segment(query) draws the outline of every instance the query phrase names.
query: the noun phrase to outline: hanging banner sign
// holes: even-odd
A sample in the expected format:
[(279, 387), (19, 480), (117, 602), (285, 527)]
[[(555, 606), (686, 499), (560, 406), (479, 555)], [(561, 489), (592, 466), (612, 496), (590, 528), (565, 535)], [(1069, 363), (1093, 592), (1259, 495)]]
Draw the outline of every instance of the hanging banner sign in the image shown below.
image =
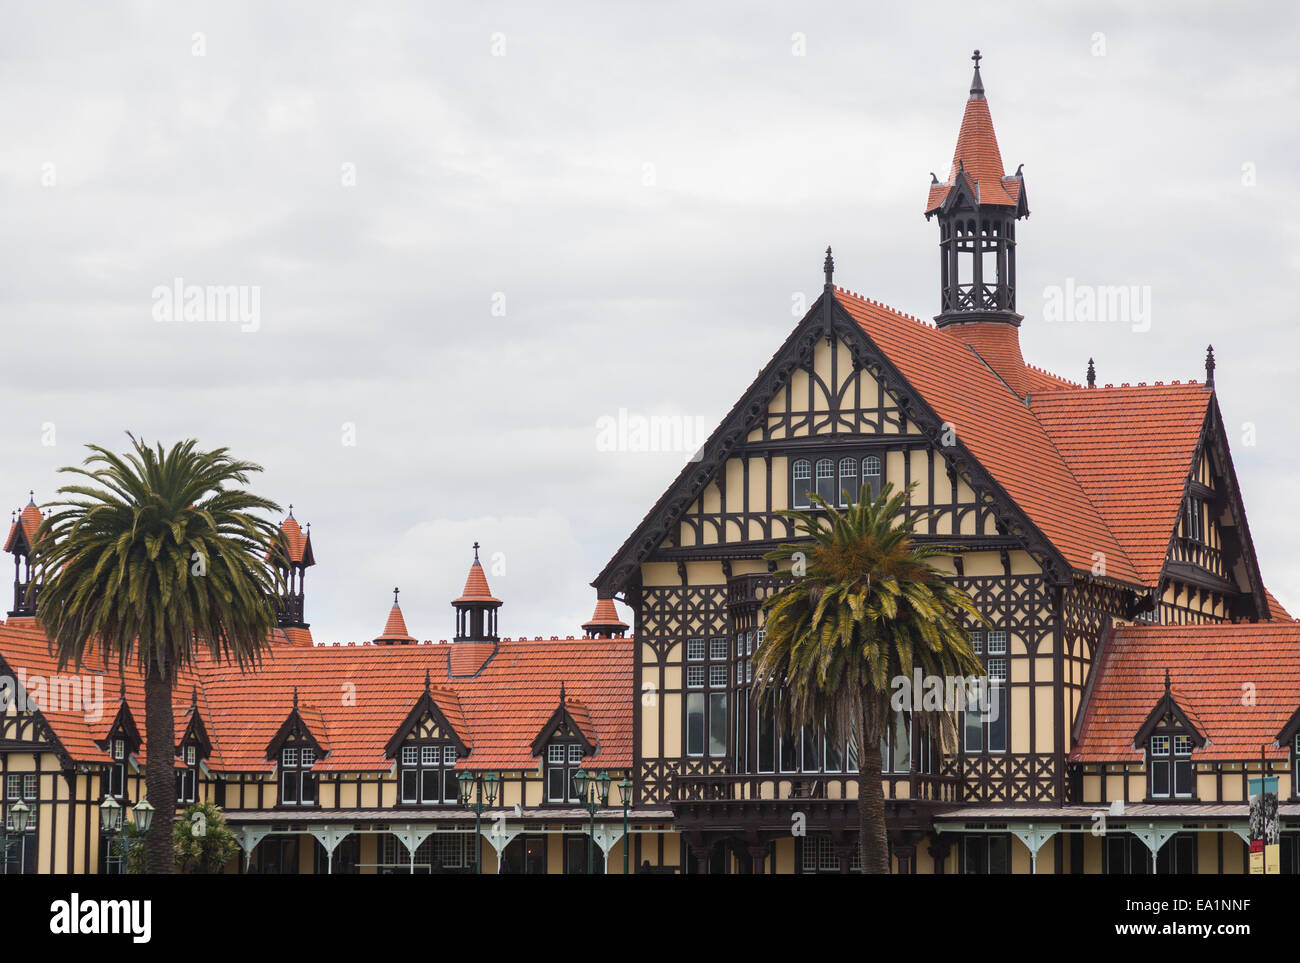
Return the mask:
[(1249, 781), (1249, 795), (1250, 815), (1249, 820), (1250, 874), (1280, 874), (1279, 843), (1278, 796), (1278, 777), (1251, 777)]

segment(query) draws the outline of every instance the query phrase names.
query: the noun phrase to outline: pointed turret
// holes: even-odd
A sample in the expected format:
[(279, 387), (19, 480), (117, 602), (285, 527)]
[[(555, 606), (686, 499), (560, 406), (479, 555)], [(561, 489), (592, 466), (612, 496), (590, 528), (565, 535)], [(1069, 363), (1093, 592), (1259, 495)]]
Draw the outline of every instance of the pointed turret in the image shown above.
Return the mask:
[(375, 645), (413, 644), (417, 640), (409, 634), (398, 601), (399, 589), (395, 587), (393, 591), (394, 595), (393, 603), (381, 635), (373, 640)]
[(479, 542), (473, 544), (474, 556), (461, 596), (452, 602), (456, 612), (456, 632), (453, 642), (498, 642), (497, 611), (503, 603), (492, 595), (478, 556)]
[(289, 505), (289, 514), (280, 524), (280, 541), (270, 555), (272, 563), (280, 573), (283, 583), (280, 597), (276, 600), (277, 620), (281, 628), (307, 629), (310, 625), (305, 622), (305, 594), (304, 590), (305, 570), (315, 564), (309, 523), (305, 533), (293, 515), (293, 506)]
[(628, 625), (620, 619), (612, 599), (598, 599), (594, 613), (590, 620), (582, 625), (587, 638), (622, 638), (628, 629)]
[(974, 51), (974, 73), (947, 182), (938, 183), (933, 173), (925, 211), (926, 218), (937, 217), (940, 225), (941, 269), (941, 311), (935, 318), (936, 324), (966, 343), (1020, 397), (1027, 393), (1028, 376), (1017, 336), (1022, 317), (1016, 311), (1016, 221), (1029, 215), (1021, 165), (1013, 175), (1006, 176), (980, 71), (981, 53)]
[(14, 601), (13, 610), (8, 613), (9, 617), (33, 617), (36, 612), (36, 603), (40, 586), (36, 585), (29, 594), (28, 588), (32, 579), (30, 554), (37, 537), (37, 532), (43, 520), (43, 515), (34, 500), (34, 490), (29, 495), (29, 502), (20, 513), (14, 515), (4, 550), (12, 554), (15, 560)]

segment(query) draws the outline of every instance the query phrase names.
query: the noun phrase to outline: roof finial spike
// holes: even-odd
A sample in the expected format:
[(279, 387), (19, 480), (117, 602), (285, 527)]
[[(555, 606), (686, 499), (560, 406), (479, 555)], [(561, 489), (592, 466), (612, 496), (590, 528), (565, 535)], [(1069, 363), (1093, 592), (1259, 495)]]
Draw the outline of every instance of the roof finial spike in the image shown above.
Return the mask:
[(982, 56), (979, 50), (975, 49), (971, 58), (974, 62), (975, 66), (970, 91), (971, 99), (984, 99), (984, 89), (980, 72), (980, 62)]
[(425, 679), (425, 691), (426, 693), (430, 692), (431, 684), (429, 668), (426, 668)]
[(191, 704), (193, 708), (197, 708), (197, 685), (192, 686), (192, 702)]
[(1169, 696), (1171, 692), (1171, 686), (1169, 669), (1166, 666), (1165, 673), (1165, 690), (1166, 696)]
[(119, 676), (120, 684), (120, 700), (124, 702), (126, 701), (125, 681), (124, 673), (120, 672)]
[(295, 685), (293, 688), (293, 707), (296, 711), (298, 707), (298, 687)]
[(34, 498), (34, 489), (29, 490), (29, 504), (35, 505)]
[(294, 518), (293, 511), (293, 506), (291, 502), (288, 507), (289, 509), (288, 516), (289, 520)]
[(832, 248), (828, 245), (824, 262), (825, 284), (828, 291), (833, 285), (833, 279), (834, 263), (832, 253)]
[(565, 685), (562, 680), (561, 687), (561, 694), (560, 692), (561, 700), (561, 705), (566, 704)]
[(1213, 345), (1207, 346), (1207, 352), (1205, 364), (1206, 372), (1206, 379), (1205, 386), (1210, 389), (1215, 388), (1214, 373), (1216, 366), (1213, 350)]
[(479, 564), (479, 555), (478, 553), (480, 545), (476, 540), (473, 544), (474, 556), (474, 564)]
[(1087, 385), (1091, 388), (1095, 387), (1096, 372), (1095, 371), (1094, 360), (1090, 357), (1088, 362), (1087, 373)]
[(399, 605), (398, 600), (399, 588), (395, 587), (393, 591), (394, 597), (393, 607), (398, 609)]
[(939, 181), (935, 172), (931, 171), (931, 178), (932, 176), (931, 186), (936, 186), (940, 185), (940, 181)]

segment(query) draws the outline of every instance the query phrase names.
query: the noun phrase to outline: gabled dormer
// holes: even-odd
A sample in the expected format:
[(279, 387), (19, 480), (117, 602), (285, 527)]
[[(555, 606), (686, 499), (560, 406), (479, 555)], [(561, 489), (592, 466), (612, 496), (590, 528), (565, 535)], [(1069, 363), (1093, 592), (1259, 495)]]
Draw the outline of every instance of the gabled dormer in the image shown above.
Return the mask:
[(103, 794), (120, 799), (126, 794), (126, 774), (128, 761), (139, 752), (142, 744), (140, 733), (123, 691), (120, 697), (118, 709), (104, 737), (95, 741), (109, 756), (111, 761), (105, 774)]
[(211, 756), (212, 746), (198, 704), (197, 687), (192, 690), (191, 704), (178, 721), (181, 732), (176, 747), (177, 803), (188, 804), (198, 801), (199, 776), (203, 762)]
[(555, 709), (538, 732), (530, 747), (533, 756), (540, 756), (544, 773), (545, 801), (551, 804), (564, 804), (579, 801), (572, 777), (583, 767), (583, 760), (597, 752), (597, 740), (588, 709), (580, 700), (566, 696), (561, 684), (560, 699)]
[(1206, 737), (1186, 700), (1180, 700), (1172, 688), (1168, 671), (1165, 672), (1165, 692), (1151, 711), (1134, 737), (1133, 748), (1146, 753), (1147, 795), (1151, 800), (1193, 800), (1196, 795), (1195, 774), (1191, 759), (1193, 751), (1207, 745)]
[(424, 689), (385, 746), (385, 756), (395, 761), (398, 777), (398, 800), (400, 805), (458, 805), (457, 761), (471, 753), (464, 717), (458, 698), (453, 691), (432, 687), (426, 670)]
[(323, 717), (318, 709), (312, 706), (299, 704), (298, 690), (294, 687), (292, 709), (266, 748), (266, 758), (276, 763), (279, 787), (276, 805), (284, 807), (311, 807), (318, 805), (316, 763), (328, 755), (329, 749)]

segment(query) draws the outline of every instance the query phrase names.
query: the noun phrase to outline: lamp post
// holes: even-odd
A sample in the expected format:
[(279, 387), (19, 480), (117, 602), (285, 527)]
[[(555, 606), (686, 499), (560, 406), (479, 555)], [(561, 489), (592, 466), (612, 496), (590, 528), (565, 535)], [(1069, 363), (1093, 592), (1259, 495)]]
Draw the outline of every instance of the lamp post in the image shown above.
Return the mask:
[[(108, 837), (111, 855), (112, 848), (117, 847), (123, 861), (122, 872), (126, 872), (126, 862), (132, 846), (125, 837), (123, 821), (123, 807), (109, 794), (100, 805), (101, 828)], [(147, 834), (152, 822), (154, 808), (143, 797), (131, 810), (133, 826), (138, 836), (142, 837)]]
[(462, 770), (457, 776), (460, 804), (475, 813), (475, 873), (481, 875), (481, 822), (482, 814), (486, 809), (495, 804), (500, 777), (494, 771), (484, 775)]
[(579, 769), (574, 774), (572, 778), (575, 791), (580, 803), (589, 813), (588, 875), (594, 874), (594, 816), (598, 809), (608, 807), (611, 778), (606, 771), (602, 770), (597, 777), (591, 777), (585, 770)]
[(629, 778), (626, 776), (616, 784), (620, 794), (624, 814), (623, 837), (624, 852), (623, 857), (623, 874), (627, 875), (629, 871), (629, 808), (632, 801), (633, 784)]
[[(29, 824), (30, 808), (21, 800), (17, 800), (9, 809), (9, 815), (6, 825), (0, 828), (2, 833), (4, 866), (6, 873), (8, 868), (10, 846), (12, 842), (17, 842), (20, 850), (19, 865), (19, 870), (21, 874), (25, 853), (25, 833)], [(7, 823), (13, 823), (13, 834), (17, 836), (17, 840), (11, 840)]]

